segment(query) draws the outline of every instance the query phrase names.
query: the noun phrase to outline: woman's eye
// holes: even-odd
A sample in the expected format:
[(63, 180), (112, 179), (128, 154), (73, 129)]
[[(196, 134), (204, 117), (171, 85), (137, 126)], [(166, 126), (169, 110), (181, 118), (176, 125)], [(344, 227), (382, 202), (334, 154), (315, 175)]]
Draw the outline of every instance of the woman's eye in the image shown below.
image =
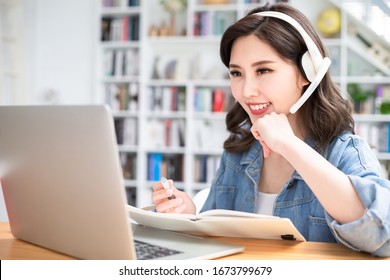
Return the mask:
[(260, 74), (265, 74), (271, 72), (271, 70), (267, 68), (261, 68), (257, 70), (257, 73)]
[(230, 76), (234, 77), (238, 77), (241, 76), (241, 73), (237, 71), (230, 71)]

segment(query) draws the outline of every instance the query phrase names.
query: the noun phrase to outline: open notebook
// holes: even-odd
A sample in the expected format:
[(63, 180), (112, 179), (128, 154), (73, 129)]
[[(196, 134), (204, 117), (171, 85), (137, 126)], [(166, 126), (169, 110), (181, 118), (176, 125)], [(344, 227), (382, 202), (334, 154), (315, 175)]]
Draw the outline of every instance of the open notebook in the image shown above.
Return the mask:
[[(108, 107), (101, 105), (89, 105), (87, 106), (0, 106), (0, 177), (12, 233), (17, 238), (82, 259), (137, 259), (135, 244), (141, 243), (143, 248), (152, 253), (158, 252), (157, 258), (181, 259), (200, 258), (214, 258), (242, 251), (244, 247), (137, 225), (130, 225), (126, 207), (126, 202), (118, 150), (113, 123), (113, 117)], [(150, 249), (145, 242), (159, 247)]]

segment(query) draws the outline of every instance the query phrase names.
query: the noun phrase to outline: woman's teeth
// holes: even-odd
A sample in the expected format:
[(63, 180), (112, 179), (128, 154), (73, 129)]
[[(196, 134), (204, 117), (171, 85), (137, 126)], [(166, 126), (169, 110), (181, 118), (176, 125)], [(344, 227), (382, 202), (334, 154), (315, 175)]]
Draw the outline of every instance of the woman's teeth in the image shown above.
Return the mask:
[(250, 109), (253, 110), (260, 110), (265, 108), (269, 106), (271, 104), (269, 103), (265, 103), (265, 104), (249, 105)]

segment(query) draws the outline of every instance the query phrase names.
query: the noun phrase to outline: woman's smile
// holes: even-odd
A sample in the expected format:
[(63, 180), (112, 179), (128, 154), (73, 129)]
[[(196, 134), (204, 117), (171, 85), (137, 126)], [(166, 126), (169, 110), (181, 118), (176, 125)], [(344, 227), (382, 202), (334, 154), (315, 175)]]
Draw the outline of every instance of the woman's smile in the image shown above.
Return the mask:
[(248, 104), (249, 107), (252, 114), (255, 115), (261, 115), (265, 113), (268, 109), (271, 104), (272, 103), (268, 102), (266, 103), (254, 103)]

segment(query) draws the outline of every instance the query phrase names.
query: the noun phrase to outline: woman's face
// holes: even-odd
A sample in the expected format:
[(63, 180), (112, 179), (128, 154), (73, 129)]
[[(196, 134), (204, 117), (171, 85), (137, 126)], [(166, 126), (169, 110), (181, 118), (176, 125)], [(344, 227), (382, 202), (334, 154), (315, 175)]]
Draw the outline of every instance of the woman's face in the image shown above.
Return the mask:
[(308, 84), (299, 71), (296, 65), (289, 64), (285, 61), (267, 44), (254, 35), (250, 35), (237, 38), (233, 44), (231, 52), (229, 68), (232, 93), (235, 98), (249, 115), (252, 123), (257, 119), (272, 112), (281, 113), (288, 115), (290, 107), (298, 100), (301, 95), (303, 87)]

